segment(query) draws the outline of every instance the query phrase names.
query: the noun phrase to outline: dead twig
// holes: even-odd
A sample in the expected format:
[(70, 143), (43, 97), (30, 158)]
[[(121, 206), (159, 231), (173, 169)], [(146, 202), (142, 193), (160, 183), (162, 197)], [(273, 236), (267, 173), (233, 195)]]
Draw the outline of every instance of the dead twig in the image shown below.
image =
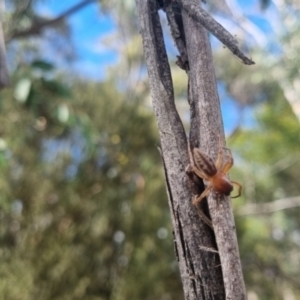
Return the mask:
[(252, 204), (247, 204), (239, 208), (236, 213), (240, 216), (258, 215), (275, 213), (275, 212), (287, 209), (298, 207), (300, 206), (300, 196), (296, 197), (294, 197), (279, 199), (271, 202), (259, 204), (251, 203)]
[(23, 30), (18, 30), (11, 33), (5, 38), (5, 41), (8, 42), (12, 40), (12, 39), (21, 38), (36, 34), (40, 34), (42, 30), (46, 27), (52, 26), (58, 23), (68, 16), (83, 8), (85, 6), (93, 2), (95, 2), (95, 0), (85, 0), (75, 5), (57, 17), (56, 18), (40, 22), (37, 21), (32, 24), (33, 25), (28, 28)]
[(242, 60), (245, 65), (250, 65), (255, 63), (243, 53), (238, 47), (238, 43), (234, 37), (221, 25), (208, 14), (200, 5), (193, 2), (189, 0), (178, 0), (178, 2), (191, 18), (195, 19), (197, 21), (203, 26), (212, 34), (224, 44), (231, 52), (237, 56)]

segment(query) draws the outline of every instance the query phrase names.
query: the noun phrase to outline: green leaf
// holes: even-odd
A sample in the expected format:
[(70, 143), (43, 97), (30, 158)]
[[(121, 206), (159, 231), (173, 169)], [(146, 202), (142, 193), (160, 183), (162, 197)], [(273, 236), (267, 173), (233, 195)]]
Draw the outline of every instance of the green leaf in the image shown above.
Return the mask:
[(36, 60), (32, 62), (31, 65), (34, 68), (38, 68), (45, 71), (50, 71), (54, 69), (54, 65), (48, 62), (41, 60)]
[(21, 103), (25, 103), (28, 99), (28, 98), (31, 88), (32, 83), (30, 79), (28, 78), (23, 78), (17, 83), (14, 92), (14, 96), (18, 102), (19, 101)]
[(57, 96), (69, 98), (72, 94), (70, 89), (69, 89), (67, 85), (63, 84), (60, 82), (56, 80), (48, 80), (42, 79), (42, 84), (43, 82), (44, 87), (53, 93)]
[(58, 107), (57, 112), (57, 116), (59, 121), (63, 123), (66, 123), (69, 119), (70, 114), (68, 106), (65, 104), (60, 104)]

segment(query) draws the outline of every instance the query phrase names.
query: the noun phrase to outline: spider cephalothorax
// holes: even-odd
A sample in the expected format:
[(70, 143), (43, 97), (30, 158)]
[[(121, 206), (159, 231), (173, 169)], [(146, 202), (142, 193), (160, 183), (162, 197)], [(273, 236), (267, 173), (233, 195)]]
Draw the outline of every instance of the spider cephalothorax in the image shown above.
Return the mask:
[[(217, 159), (215, 164), (213, 160), (210, 156), (203, 152), (198, 148), (193, 148), (192, 154), (189, 148), (190, 164), (187, 169), (187, 172), (192, 172), (209, 183), (204, 191), (199, 195), (194, 198), (193, 203), (195, 205), (199, 204), (204, 197), (208, 194), (211, 189), (214, 189), (217, 193), (229, 196), (233, 189), (233, 185), (236, 185), (238, 188), (238, 195), (231, 198), (236, 198), (241, 195), (242, 187), (238, 182), (232, 181), (228, 179), (226, 175), (230, 169), (233, 165), (234, 161), (232, 155), (231, 150), (222, 146), (221, 138), (219, 138), (219, 150)], [(223, 154), (223, 148), (227, 151), (227, 160), (222, 166)]]

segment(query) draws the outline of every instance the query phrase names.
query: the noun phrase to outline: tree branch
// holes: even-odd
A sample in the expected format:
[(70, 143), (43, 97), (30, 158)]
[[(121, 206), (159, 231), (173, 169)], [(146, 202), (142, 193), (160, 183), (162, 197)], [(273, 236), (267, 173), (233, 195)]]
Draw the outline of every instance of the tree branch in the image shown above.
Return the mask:
[[(184, 9), (183, 17), (183, 21), (185, 32), (188, 57), (190, 64), (190, 69), (188, 73), (189, 81), (189, 93), (188, 97), (191, 108), (191, 119), (190, 142), (192, 148), (197, 147), (216, 158), (218, 151), (218, 133), (224, 138), (224, 131), (215, 76), (211, 49), (206, 29)], [(208, 205), (221, 262), (224, 283), (225, 289), (226, 299), (237, 299), (241, 300), (246, 299), (246, 294), (240, 260), (230, 197), (221, 196), (213, 192), (208, 194)], [(200, 4), (198, 0), (188, 0), (188, 7), (197, 9)], [(186, 0), (182, 0), (185, 4)]]
[(298, 207), (300, 206), (300, 196), (296, 197), (294, 197), (279, 199), (271, 202), (259, 204), (255, 204), (253, 203), (245, 205), (237, 209), (237, 215), (242, 216), (254, 215), (269, 214), (282, 210), (287, 209)]
[(3, 30), (1, 20), (0, 23), (0, 89), (2, 89), (8, 86), (9, 86), (10, 82), (8, 69), (6, 55), (5, 44)]
[(218, 39), (226, 46), (247, 65), (255, 64), (252, 60), (245, 56), (238, 46), (238, 43), (234, 37), (221, 25), (210, 16), (199, 4), (200, 3), (188, 0), (177, 0), (177, 1), (187, 13), (191, 17), (197, 21), (203, 26)]
[(166, 0), (162, 3), (164, 4), (163, 8), (166, 14), (170, 28), (171, 33), (178, 50), (180, 55), (180, 57), (178, 57), (177, 65), (183, 69), (187, 71), (189, 67), (188, 63), (188, 59), (186, 49), (186, 41), (185, 36), (182, 19), (182, 10), (180, 6), (175, 2), (171, 0)]
[(184, 290), (185, 298), (192, 300), (202, 299), (211, 300), (223, 300), (225, 297), (223, 285), (221, 268), (212, 230), (199, 218), (197, 211), (193, 206), (189, 179), (184, 170), (189, 162), (186, 135), (174, 103), (173, 85), (160, 22), (158, 12), (157, 0), (136, 0), (136, 4), (140, 23), (140, 31), (142, 36), (144, 52), (148, 71), (153, 106), (158, 125), (161, 144), (161, 155), (163, 159), (169, 203), (174, 231), (175, 246), (178, 254), (179, 266)]
[(41, 22), (36, 22), (32, 24), (32, 26), (24, 30), (21, 30), (13, 32), (8, 36), (6, 37), (5, 41), (8, 42), (12, 40), (12, 39), (21, 38), (36, 34), (40, 34), (42, 30), (46, 27), (52, 26), (58, 23), (67, 17), (81, 9), (85, 6), (91, 3), (97, 1), (95, 0), (85, 0), (75, 5), (57, 17), (56, 18)]

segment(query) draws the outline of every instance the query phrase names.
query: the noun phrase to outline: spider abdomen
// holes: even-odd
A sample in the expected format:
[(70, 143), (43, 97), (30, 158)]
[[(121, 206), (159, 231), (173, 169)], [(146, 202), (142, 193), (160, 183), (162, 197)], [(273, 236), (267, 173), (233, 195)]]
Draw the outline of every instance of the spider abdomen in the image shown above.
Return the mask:
[(206, 175), (209, 177), (212, 177), (216, 175), (217, 173), (217, 169), (214, 162), (211, 157), (206, 154), (202, 152), (197, 148), (194, 148), (193, 151), (194, 158), (195, 164), (199, 170), (200, 170)]
[(221, 173), (217, 173), (216, 175), (211, 178), (211, 181), (213, 189), (220, 194), (225, 194), (223, 195), (229, 196), (233, 189), (233, 186), (229, 180)]

